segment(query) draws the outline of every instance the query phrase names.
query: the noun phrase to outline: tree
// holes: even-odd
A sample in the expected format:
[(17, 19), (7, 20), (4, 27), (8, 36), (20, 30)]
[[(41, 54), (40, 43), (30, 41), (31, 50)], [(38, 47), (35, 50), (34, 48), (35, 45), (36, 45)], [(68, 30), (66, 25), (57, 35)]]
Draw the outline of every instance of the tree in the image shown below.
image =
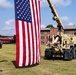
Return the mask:
[(1, 38), (3, 36), (1, 35), (0, 35)]
[(53, 28), (55, 27), (51, 24), (50, 24), (45, 27), (47, 28)]

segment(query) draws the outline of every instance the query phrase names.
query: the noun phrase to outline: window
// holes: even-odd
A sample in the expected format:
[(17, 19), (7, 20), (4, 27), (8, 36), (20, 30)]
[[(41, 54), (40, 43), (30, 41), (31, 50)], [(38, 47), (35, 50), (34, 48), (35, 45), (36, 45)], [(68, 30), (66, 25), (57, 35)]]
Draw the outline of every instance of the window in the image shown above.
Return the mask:
[(41, 36), (41, 39), (44, 39), (44, 36)]
[(74, 32), (74, 35), (76, 35), (76, 32)]
[(41, 32), (41, 34), (44, 34), (44, 32)]
[(48, 40), (49, 38), (47, 35), (46, 39)]
[(41, 44), (44, 44), (43, 40), (42, 42), (41, 40)]
[(66, 31), (63, 33), (68, 34), (69, 34), (69, 31)]
[(50, 34), (50, 32), (47, 32), (47, 34)]

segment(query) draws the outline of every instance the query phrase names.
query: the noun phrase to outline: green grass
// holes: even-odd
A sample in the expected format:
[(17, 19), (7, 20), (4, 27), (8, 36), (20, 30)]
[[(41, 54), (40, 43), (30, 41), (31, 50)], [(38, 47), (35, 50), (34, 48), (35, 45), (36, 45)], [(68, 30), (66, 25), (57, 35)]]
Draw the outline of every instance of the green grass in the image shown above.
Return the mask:
[(15, 60), (15, 52), (16, 54), (15, 48), (15, 44), (9, 44), (7, 45), (3, 45), (2, 49), (0, 49), (0, 75), (76, 75), (76, 60), (69, 61), (57, 60), (46, 60), (42, 57), (44, 57), (44, 53), (45, 47), (43, 44), (41, 47), (41, 62), (39, 63), (40, 64), (32, 67), (17, 68), (15, 66), (13, 63)]

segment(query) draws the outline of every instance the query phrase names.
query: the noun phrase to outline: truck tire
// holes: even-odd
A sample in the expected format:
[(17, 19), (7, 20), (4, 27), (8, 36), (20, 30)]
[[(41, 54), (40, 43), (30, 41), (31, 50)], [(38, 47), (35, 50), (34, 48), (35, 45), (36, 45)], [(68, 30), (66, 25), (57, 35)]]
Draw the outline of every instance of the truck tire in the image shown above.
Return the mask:
[(73, 56), (72, 51), (72, 49), (65, 49), (64, 51), (63, 58), (64, 56), (64, 60), (72, 60)]
[(74, 44), (74, 47), (76, 47), (76, 44)]
[(73, 56), (73, 59), (76, 59), (76, 47), (73, 48), (73, 54), (72, 52)]
[(45, 53), (45, 58), (49, 59), (52, 58), (52, 49), (50, 48), (46, 48)]

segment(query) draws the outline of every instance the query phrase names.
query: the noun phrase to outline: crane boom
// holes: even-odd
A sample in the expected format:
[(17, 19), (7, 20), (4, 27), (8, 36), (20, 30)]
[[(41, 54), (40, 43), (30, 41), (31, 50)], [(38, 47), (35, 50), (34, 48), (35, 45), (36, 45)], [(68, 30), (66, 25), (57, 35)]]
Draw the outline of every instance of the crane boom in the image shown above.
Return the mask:
[(58, 27), (62, 27), (64, 30), (64, 28), (63, 24), (59, 18), (59, 17), (51, 1), (49, 0), (47, 0), (50, 7), (54, 16), (53, 19), (54, 20), (57, 22), (58, 26)]

